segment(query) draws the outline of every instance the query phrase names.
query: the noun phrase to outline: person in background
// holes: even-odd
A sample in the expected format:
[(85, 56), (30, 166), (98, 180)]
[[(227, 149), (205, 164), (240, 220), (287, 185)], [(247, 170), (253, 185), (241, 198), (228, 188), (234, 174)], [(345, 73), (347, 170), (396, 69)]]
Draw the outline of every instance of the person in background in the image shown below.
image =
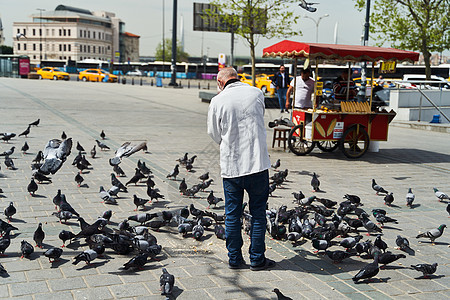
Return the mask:
[[(292, 78), (292, 80), (286, 94), (286, 108), (289, 108), (291, 106), (290, 101), (290, 96), (292, 92), (295, 88), (295, 95), (294, 108), (307, 109), (312, 107), (312, 102), (311, 98), (314, 91), (314, 87), (315, 81), (310, 77), (311, 73), (310, 69), (301, 69), (301, 75), (296, 77), (296, 82)], [(294, 81), (296, 83), (294, 88)]]
[(286, 93), (288, 89), (289, 83), (289, 75), (284, 65), (281, 65), (278, 72), (275, 74), (273, 82), (276, 89), (277, 94), (279, 102), (281, 113), (285, 112), (283, 111), (289, 112), (288, 109), (285, 109), (286, 105)]
[(333, 82), (333, 89), (334, 95), (336, 100), (343, 101), (347, 100), (347, 86), (349, 90), (348, 93), (348, 100), (350, 100), (354, 99), (357, 94), (356, 86), (354, 81), (348, 78), (348, 74), (346, 70), (344, 70), (339, 77), (336, 78)]
[(266, 207), (269, 194), (269, 175), (268, 170), (271, 166), (266, 140), (267, 136), (264, 121), (265, 106), (263, 93), (257, 88), (239, 81), (236, 70), (232, 68), (224, 68), (218, 73), (217, 82), (220, 93), (212, 98), (208, 111), (207, 126), (207, 132), (214, 141), (220, 145), (220, 163), (225, 199), (225, 229), (229, 268), (238, 269), (246, 267), (242, 252), (243, 241), (241, 230), (241, 219), (243, 212), (243, 204), (244, 190), (248, 195), (248, 204), (251, 216), (250, 245), (249, 251), (250, 257), (250, 269), (254, 271), (263, 270), (274, 266), (275, 262), (265, 257)]

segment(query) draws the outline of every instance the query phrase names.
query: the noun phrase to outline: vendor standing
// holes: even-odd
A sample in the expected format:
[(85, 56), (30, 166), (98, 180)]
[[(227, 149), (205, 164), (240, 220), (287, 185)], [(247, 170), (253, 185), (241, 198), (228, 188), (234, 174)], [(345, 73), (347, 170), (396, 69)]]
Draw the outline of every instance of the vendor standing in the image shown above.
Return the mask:
[(355, 98), (357, 94), (356, 86), (354, 81), (348, 78), (348, 72), (344, 70), (339, 77), (336, 78), (333, 83), (333, 89), (334, 95), (336, 100), (343, 101), (347, 100), (347, 89), (348, 91), (348, 100), (351, 100)]
[(286, 93), (286, 100), (287, 98), (286, 107), (287, 109), (291, 106), (290, 101), (290, 95), (295, 87), (295, 95), (294, 108), (307, 109), (312, 107), (312, 95), (314, 91), (314, 87), (315, 81), (310, 77), (311, 73), (310, 69), (301, 69), (301, 75), (292, 80), (288, 89)]

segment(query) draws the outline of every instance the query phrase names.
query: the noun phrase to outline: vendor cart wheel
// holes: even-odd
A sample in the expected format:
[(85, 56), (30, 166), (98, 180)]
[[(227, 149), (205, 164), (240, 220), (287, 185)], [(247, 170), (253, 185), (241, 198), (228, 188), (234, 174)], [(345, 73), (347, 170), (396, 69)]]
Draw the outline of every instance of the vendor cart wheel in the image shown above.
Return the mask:
[(301, 155), (305, 155), (311, 152), (314, 148), (315, 144), (314, 142), (305, 140), (303, 136), (303, 123), (292, 128), (289, 134), (288, 141), (288, 146), (291, 151), (295, 154), (300, 156)]
[(339, 145), (340, 144), (336, 141), (318, 141), (320, 142), (316, 142), (318, 148), (324, 152), (331, 152), (337, 149)]
[(360, 125), (352, 126), (345, 131), (339, 143), (339, 146), (344, 155), (350, 158), (358, 158), (362, 156), (367, 150), (370, 142), (369, 137), (365, 129)]

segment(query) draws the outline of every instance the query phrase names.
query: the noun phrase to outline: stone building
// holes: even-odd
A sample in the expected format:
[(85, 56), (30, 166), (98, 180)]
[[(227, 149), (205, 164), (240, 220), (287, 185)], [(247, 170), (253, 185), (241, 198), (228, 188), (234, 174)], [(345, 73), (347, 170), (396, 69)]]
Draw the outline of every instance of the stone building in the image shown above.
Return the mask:
[(123, 46), (124, 52), (123, 50), (125, 62), (126, 61), (137, 62), (139, 61), (139, 40), (140, 36), (128, 32), (124, 32), (123, 37)]

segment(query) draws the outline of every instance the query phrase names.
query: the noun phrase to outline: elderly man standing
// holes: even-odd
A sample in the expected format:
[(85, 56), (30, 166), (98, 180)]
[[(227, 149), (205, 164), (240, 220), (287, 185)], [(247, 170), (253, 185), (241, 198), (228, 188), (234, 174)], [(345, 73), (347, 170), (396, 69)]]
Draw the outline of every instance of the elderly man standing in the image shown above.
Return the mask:
[(250, 269), (254, 271), (263, 270), (275, 265), (274, 261), (265, 257), (266, 206), (268, 198), (269, 177), (268, 172), (270, 165), (266, 140), (266, 132), (264, 124), (264, 96), (260, 90), (239, 81), (236, 70), (232, 68), (224, 68), (218, 73), (217, 82), (220, 93), (211, 100), (208, 115), (208, 133), (214, 141), (220, 145), (220, 163), (225, 197), (226, 231), (226, 245), (228, 252), (230, 269), (237, 269), (245, 267), (245, 263), (242, 253), (241, 217), (243, 212), (243, 204), (244, 190), (248, 195), (249, 210), (252, 217), (250, 234), (251, 242), (249, 250), (251, 264)]

